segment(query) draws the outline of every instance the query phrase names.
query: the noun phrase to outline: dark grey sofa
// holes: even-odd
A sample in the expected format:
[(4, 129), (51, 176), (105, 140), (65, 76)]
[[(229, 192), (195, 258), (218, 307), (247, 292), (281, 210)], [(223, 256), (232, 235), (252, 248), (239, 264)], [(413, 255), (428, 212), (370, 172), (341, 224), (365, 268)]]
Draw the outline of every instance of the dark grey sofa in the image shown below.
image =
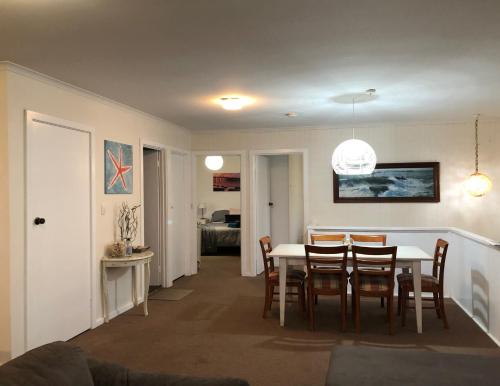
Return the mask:
[(79, 347), (63, 342), (54, 342), (32, 350), (19, 357), (8, 362), (0, 367), (0, 386), (250, 386), (245, 380), (225, 378), (199, 378), (165, 374), (136, 372), (118, 365), (92, 359), (87, 357)]
[(362, 346), (336, 346), (332, 352), (326, 382), (326, 386), (419, 386), (423, 385), (432, 386), (488, 386), (499, 385), (500, 373), (500, 356), (492, 356), (492, 357), (469, 355), (440, 353), (413, 349), (377, 348)]

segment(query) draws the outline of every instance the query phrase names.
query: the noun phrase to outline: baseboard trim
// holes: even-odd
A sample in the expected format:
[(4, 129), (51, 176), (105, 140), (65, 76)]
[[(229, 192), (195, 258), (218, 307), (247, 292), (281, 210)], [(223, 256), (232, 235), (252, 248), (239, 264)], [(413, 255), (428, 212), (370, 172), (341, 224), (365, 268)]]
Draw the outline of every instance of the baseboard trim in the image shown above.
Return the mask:
[(456, 298), (452, 297), (451, 298), (468, 316), (480, 327), (482, 331), (486, 333), (491, 340), (498, 346), (500, 347), (500, 341), (490, 333), (486, 327), (481, 323), (480, 323), (478, 319), (474, 317), (474, 316), (470, 311), (466, 309), (466, 307), (459, 302)]
[[(110, 320), (123, 313), (135, 307), (132, 301), (129, 302), (121, 306), (116, 309), (109, 312), (109, 318)], [(94, 325), (91, 329), (97, 328), (98, 327), (104, 323), (104, 317), (102, 316), (95, 320), (95, 324)], [(138, 304), (140, 304), (143, 302), (143, 298), (141, 297), (139, 298), (138, 299)]]

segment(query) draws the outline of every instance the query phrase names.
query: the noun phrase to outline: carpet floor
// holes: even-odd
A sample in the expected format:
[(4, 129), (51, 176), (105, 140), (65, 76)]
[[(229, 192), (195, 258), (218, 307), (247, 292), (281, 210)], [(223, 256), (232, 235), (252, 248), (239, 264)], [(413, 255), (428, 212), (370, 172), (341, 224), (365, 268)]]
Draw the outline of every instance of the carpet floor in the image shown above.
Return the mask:
[(400, 318), (396, 318), (396, 335), (388, 335), (384, 312), (380, 307), (378, 299), (362, 299), (362, 334), (356, 334), (351, 320), (346, 333), (340, 333), (339, 304), (337, 299), (321, 298), (316, 310), (318, 331), (309, 332), (307, 320), (299, 313), (297, 304), (287, 305), (287, 326), (280, 328), (278, 304), (274, 303), (267, 319), (262, 318), (264, 283), (263, 277), (251, 278), (240, 277), (240, 257), (222, 256), (206, 256), (203, 260), (199, 275), (177, 279), (173, 288), (194, 289), (193, 293), (178, 302), (149, 301), (149, 317), (143, 317), (141, 305), (113, 319), (107, 324), (81, 334), (72, 341), (94, 357), (119, 363), (140, 371), (157, 371), (198, 376), (229, 376), (247, 379), (254, 386), (306, 386), (324, 385), (331, 348), (336, 345), (351, 345), (426, 349), (431, 351), (488, 355), (500, 355), (500, 350), (478, 326), (452, 301), (447, 302), (446, 307), (451, 329), (445, 330), (433, 310), (424, 310), (424, 334), (416, 335), (414, 312), (409, 310), (406, 327), (400, 327)]

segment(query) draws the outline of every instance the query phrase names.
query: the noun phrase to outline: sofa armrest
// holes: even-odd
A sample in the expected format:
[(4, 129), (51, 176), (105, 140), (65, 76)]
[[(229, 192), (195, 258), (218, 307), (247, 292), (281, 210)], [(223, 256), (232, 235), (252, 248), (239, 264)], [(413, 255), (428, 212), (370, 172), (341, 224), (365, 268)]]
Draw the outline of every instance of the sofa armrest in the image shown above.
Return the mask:
[(94, 386), (249, 386), (248, 382), (239, 379), (227, 378), (206, 378), (176, 375), (157, 373), (147, 373), (132, 371), (119, 365), (93, 359), (88, 359), (89, 366), (94, 382)]

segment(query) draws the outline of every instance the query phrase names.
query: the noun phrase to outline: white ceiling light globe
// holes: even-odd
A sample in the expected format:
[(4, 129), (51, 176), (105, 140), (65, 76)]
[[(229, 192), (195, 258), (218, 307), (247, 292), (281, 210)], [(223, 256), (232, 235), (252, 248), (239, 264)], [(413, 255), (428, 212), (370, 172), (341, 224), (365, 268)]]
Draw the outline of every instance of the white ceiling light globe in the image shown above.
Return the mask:
[(375, 168), (377, 160), (375, 152), (369, 144), (361, 140), (355, 139), (350, 139), (339, 144), (332, 154), (332, 166), (336, 174), (341, 175), (358, 175), (371, 174)]
[(465, 183), (465, 189), (471, 196), (475, 197), (479, 197), (483, 196), (491, 190), (492, 186), (492, 182), (490, 178), (486, 175), (482, 173), (477, 172), (469, 176)]
[(221, 156), (207, 156), (205, 159), (205, 165), (208, 169), (216, 171), (217, 170), (221, 169), (223, 165), (223, 157)]

